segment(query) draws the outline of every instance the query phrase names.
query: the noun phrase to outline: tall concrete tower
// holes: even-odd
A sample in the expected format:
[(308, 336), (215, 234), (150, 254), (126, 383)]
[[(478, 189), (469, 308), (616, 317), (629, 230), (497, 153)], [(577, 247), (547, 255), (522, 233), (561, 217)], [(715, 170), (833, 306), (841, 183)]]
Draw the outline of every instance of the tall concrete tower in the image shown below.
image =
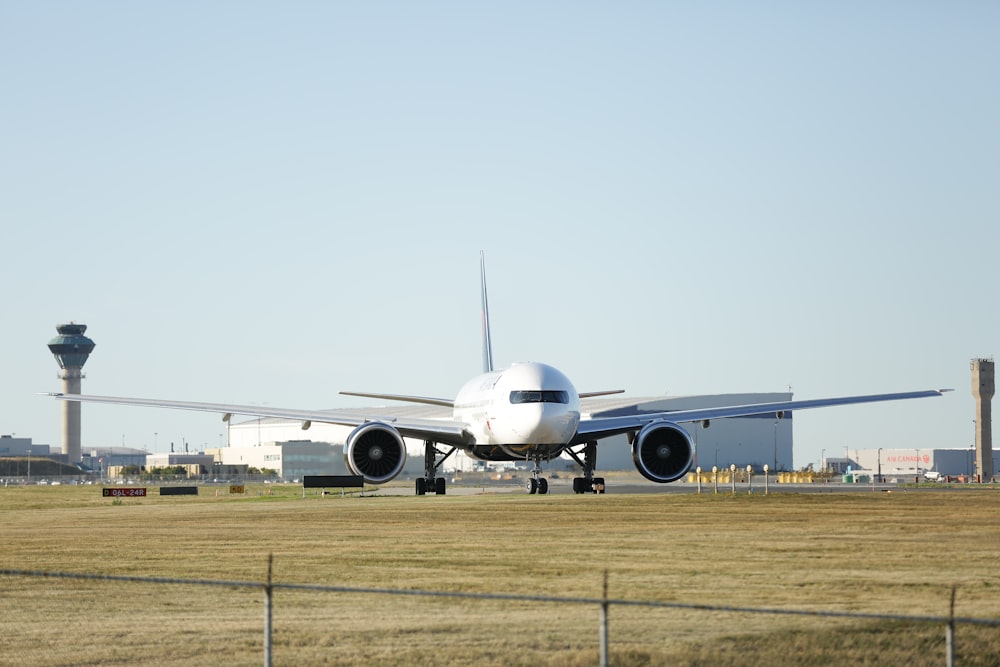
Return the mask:
[(995, 392), (994, 373), (994, 363), (992, 359), (977, 358), (971, 361), (972, 381), (971, 385), (972, 393), (976, 401), (976, 456), (977, 472), (983, 482), (989, 481), (993, 474), (991, 423), (991, 400)]
[[(58, 335), (49, 342), (48, 346), (62, 370), (59, 377), (63, 380), (63, 393), (72, 394), (81, 394), (82, 368), (96, 344), (84, 335), (88, 326), (71, 322), (57, 326)], [(63, 419), (63, 437), (62, 450), (69, 463), (81, 462), (81, 404), (75, 401), (62, 401)]]

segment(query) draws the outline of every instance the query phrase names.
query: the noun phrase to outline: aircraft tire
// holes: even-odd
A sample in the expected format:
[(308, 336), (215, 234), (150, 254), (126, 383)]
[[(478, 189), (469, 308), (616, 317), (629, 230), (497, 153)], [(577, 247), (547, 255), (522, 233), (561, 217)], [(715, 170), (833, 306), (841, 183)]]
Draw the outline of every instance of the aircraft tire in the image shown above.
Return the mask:
[(592, 482), (592, 489), (595, 494), (605, 494), (605, 482), (604, 478), (594, 478)]
[(421, 496), (426, 494), (426, 480), (422, 477), (416, 479), (415, 485), (416, 489), (416, 495)]
[(526, 491), (530, 494), (536, 494), (538, 490), (538, 482), (535, 478), (530, 478), (526, 484)]
[(446, 495), (446, 481), (444, 477), (439, 477), (435, 479), (434, 484), (435, 493), (438, 495)]
[(548, 493), (548, 481), (544, 478), (540, 478), (538, 481), (538, 493), (543, 495)]

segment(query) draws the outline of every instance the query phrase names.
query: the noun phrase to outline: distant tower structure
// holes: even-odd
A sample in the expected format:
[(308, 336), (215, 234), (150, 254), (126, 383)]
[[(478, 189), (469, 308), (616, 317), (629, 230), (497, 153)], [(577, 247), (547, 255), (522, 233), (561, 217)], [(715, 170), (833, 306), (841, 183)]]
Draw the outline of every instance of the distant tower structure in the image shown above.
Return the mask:
[(991, 400), (995, 392), (994, 371), (994, 363), (992, 359), (979, 358), (971, 360), (972, 381), (971, 385), (972, 393), (976, 401), (976, 455), (977, 473), (984, 482), (989, 481), (993, 475), (991, 423)]
[[(63, 394), (81, 394), (82, 368), (96, 344), (84, 335), (87, 325), (70, 322), (56, 326), (59, 335), (49, 341), (48, 346), (62, 370), (59, 377), (63, 380)], [(62, 401), (63, 419), (63, 438), (62, 451), (70, 463), (81, 462), (81, 404), (75, 401)]]

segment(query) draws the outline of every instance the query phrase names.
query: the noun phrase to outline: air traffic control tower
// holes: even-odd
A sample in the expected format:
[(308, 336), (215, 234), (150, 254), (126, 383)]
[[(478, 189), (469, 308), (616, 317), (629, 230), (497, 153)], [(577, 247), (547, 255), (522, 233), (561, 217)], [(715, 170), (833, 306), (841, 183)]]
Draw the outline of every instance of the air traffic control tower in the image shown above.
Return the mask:
[[(71, 323), (57, 325), (58, 335), (49, 342), (48, 346), (62, 370), (59, 377), (63, 380), (63, 394), (81, 394), (82, 368), (96, 344), (84, 335), (87, 325)], [(62, 450), (69, 463), (77, 463), (81, 461), (81, 404), (76, 401), (62, 401), (63, 419), (63, 437)]]
[(976, 456), (977, 474), (982, 482), (989, 482), (993, 475), (991, 423), (991, 402), (995, 389), (994, 363), (992, 359), (976, 358), (971, 361), (972, 381), (972, 394), (976, 401)]

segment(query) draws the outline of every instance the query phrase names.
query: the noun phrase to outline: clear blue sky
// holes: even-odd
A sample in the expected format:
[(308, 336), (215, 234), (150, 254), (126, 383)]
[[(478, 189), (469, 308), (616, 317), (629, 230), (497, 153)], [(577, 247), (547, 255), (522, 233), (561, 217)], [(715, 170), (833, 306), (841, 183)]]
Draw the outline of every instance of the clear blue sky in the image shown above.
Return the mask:
[[(479, 367), (478, 251), (487, 250), (497, 360), (544, 360), (564, 370), (583, 392), (622, 387), (634, 396), (793, 390), (797, 398), (943, 387), (958, 390), (944, 399), (798, 413), (795, 419), (796, 466), (854, 447), (969, 447), (974, 434), (969, 359), (998, 350), (996, 249), (1000, 240), (1000, 5), (994, 2), (634, 3), (0, 2), (0, 201), (3, 328), (0, 431), (60, 446), (60, 406), (34, 392), (58, 390), (57, 366), (45, 347), (59, 321), (84, 321), (97, 344), (83, 386), (87, 393), (325, 408), (367, 404), (335, 394), (343, 389), (451, 396)], [(166, 451), (171, 441), (216, 446), (224, 430), (217, 416), (107, 406), (83, 407), (84, 446), (129, 444)]]

